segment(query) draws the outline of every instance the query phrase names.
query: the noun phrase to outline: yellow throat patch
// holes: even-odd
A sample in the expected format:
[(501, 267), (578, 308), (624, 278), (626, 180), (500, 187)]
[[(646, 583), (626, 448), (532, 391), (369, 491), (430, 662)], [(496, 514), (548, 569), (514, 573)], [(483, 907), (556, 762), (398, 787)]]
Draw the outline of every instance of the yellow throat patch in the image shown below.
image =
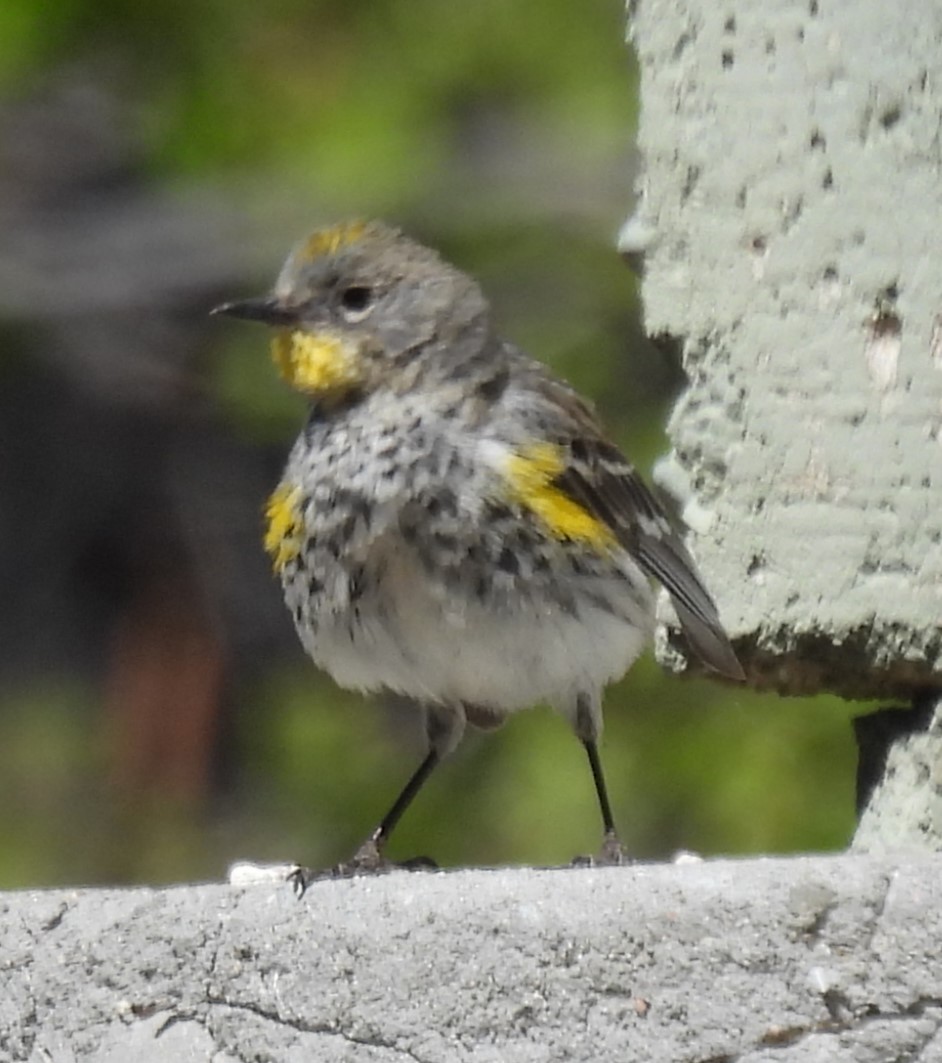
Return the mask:
[(276, 333), (271, 346), (272, 358), (280, 374), (294, 389), (311, 396), (318, 396), (347, 392), (360, 381), (356, 348), (347, 341), (328, 333), (310, 333), (300, 330), (283, 329)]
[(282, 484), (272, 493), (265, 507), (266, 529), (264, 540), (264, 548), (271, 558), (274, 571), (280, 575), (287, 564), (298, 557), (302, 548), (303, 526), (303, 515), (299, 505), (302, 493), (299, 487)]
[(562, 540), (575, 540), (589, 543), (596, 547), (608, 549), (617, 546), (614, 534), (608, 526), (572, 499), (552, 482), (565, 470), (564, 448), (548, 443), (537, 443), (523, 449), (507, 459), (505, 474), (512, 499), (530, 509), (542, 522), (553, 537)]

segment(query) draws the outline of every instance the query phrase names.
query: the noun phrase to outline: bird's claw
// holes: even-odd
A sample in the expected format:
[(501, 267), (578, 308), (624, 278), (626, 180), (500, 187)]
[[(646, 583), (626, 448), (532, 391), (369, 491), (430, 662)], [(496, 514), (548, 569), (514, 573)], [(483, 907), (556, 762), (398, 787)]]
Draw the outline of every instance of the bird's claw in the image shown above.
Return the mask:
[(606, 831), (600, 851), (596, 856), (578, 856), (573, 859), (572, 866), (577, 867), (621, 866), (631, 863), (631, 859), (614, 831)]
[(287, 878), (299, 900), (303, 897), (307, 890), (315, 881), (383, 874), (396, 870), (436, 870), (438, 866), (431, 858), (420, 856), (401, 862), (390, 861), (383, 854), (375, 839), (371, 837), (365, 841), (350, 859), (325, 869), (294, 868)]

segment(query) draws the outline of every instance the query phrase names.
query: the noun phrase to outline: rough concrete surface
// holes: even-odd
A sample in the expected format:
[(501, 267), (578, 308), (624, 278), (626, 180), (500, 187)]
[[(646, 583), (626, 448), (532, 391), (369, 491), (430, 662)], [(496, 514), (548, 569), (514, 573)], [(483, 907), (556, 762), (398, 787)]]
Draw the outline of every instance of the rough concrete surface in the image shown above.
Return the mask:
[(644, 301), (647, 330), (681, 353), (692, 385), (673, 416), (674, 461), (664, 471), (665, 483), (689, 487), (687, 511), (696, 532), (692, 543), (753, 683), (795, 693), (829, 690), (856, 696), (904, 695), (942, 681), (942, 433), (942, 2), (932, 0), (910, 5), (791, 0), (718, 5), (708, 0), (638, 0), (630, 5), (630, 32), (641, 66), (640, 145), (645, 176), (628, 251), (646, 234)]
[(504, 1063), (519, 1061), (849, 1061), (942, 1059), (942, 857), (884, 858), (842, 856), (593, 869), (416, 872), (315, 884), (299, 903), (287, 886), (27, 892), (0, 897), (0, 1060), (136, 1062), (140, 1063), (335, 1060)]
[(884, 852), (902, 847), (942, 851), (942, 701), (928, 699), (911, 710), (883, 710), (854, 720), (859, 752), (858, 783), (859, 822), (852, 847), (859, 852)]

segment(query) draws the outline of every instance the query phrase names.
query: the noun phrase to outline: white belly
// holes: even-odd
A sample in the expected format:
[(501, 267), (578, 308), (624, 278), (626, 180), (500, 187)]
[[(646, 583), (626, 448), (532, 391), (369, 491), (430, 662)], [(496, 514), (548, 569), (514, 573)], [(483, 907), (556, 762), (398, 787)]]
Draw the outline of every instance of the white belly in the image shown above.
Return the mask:
[(653, 628), (653, 596), (641, 572), (632, 573), (632, 594), (618, 603), (618, 612), (587, 603), (574, 615), (553, 604), (520, 595), (507, 599), (501, 608), (489, 608), (476, 599), (446, 598), (443, 588), (431, 585), (422, 570), (401, 553), (388, 567), (380, 590), (358, 601), (359, 622), (350, 622), (350, 616), (321, 617), (316, 636), (300, 632), (310, 656), (342, 686), (366, 690), (385, 688), (420, 699), (446, 704), (471, 703), (506, 713), (545, 702), (571, 714), (578, 695), (595, 692), (625, 673), (650, 639)]

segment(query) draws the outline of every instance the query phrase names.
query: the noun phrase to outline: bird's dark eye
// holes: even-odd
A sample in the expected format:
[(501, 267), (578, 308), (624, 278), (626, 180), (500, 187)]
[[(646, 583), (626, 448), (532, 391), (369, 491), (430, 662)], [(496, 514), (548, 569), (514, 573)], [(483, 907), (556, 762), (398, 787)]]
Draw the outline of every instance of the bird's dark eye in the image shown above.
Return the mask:
[(370, 309), (373, 298), (373, 290), (366, 286), (354, 286), (347, 287), (341, 294), (340, 299), (341, 307), (348, 319), (355, 320), (363, 317)]

